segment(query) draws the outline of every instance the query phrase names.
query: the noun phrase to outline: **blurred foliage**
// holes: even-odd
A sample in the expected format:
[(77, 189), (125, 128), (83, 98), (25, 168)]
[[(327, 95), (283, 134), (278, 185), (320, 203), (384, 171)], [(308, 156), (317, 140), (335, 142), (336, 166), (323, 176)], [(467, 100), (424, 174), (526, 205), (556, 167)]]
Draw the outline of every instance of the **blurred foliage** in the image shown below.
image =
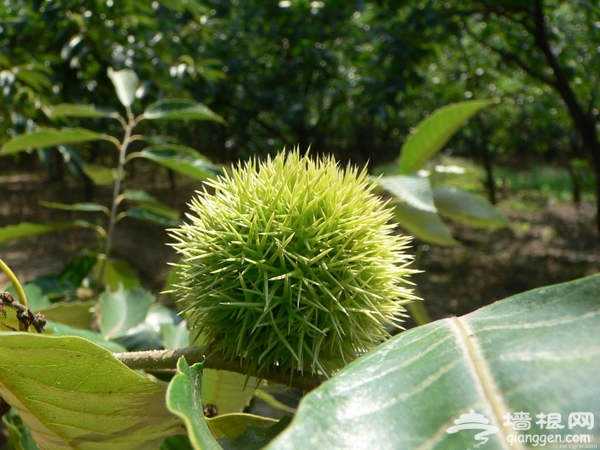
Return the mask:
[[(221, 164), (256, 155), (273, 154), (283, 146), (312, 147), (314, 153), (333, 153), (339, 160), (375, 166), (392, 161), (414, 125), (442, 106), (464, 100), (496, 99), (497, 103), (468, 124), (449, 142), (444, 154), (470, 158), (485, 168), (486, 185), (493, 202), (498, 178), (492, 173), (497, 164), (530, 167), (541, 162), (559, 164), (576, 185), (600, 167), (600, 148), (597, 137), (600, 60), (598, 27), (600, 8), (591, 0), (534, 0), (499, 2), (480, 0), (457, 2), (411, 0), (400, 3), (387, 0), (319, 1), (293, 0), (266, 2), (255, 0), (176, 0), (167, 2), (69, 0), (31, 1), (17, 0), (0, 4), (0, 80), (4, 101), (0, 106), (0, 142), (45, 121), (44, 106), (63, 102), (106, 105), (112, 91), (106, 68), (133, 68), (146, 82), (140, 87), (141, 107), (147, 106), (147, 98), (162, 99), (168, 94), (201, 102), (229, 121), (228, 128), (215, 123), (163, 123), (153, 132), (173, 136)], [(74, 160), (84, 157), (65, 146), (60, 152), (75, 174)], [(52, 154), (38, 149), (41, 160), (48, 165)], [(97, 118), (95, 126), (113, 127), (105, 119)]]

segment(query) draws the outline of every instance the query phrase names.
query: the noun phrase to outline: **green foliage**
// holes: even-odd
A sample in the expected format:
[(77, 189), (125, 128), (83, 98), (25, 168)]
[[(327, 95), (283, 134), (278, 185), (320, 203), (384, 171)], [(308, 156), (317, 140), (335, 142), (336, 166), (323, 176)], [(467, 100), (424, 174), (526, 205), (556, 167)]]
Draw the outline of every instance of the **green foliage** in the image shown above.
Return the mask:
[[(31, 431), (32, 437), (42, 449), (66, 448), (73, 445), (83, 449), (99, 449), (109, 447), (117, 449), (147, 448), (160, 443), (165, 437), (179, 432), (180, 422), (164, 407), (165, 387), (159, 383), (151, 381), (131, 371), (115, 359), (110, 352), (84, 339), (76, 337), (58, 337), (19, 333), (2, 333), (0, 348), (0, 395), (18, 410), (21, 418)], [(45, 402), (35, 401), (43, 397)]]
[[(109, 135), (81, 128), (64, 128), (60, 130), (47, 128), (16, 136), (5, 143), (0, 151), (0, 156), (13, 154), (34, 148), (58, 147), (101, 140), (107, 140), (116, 146), (119, 152), (119, 163), (115, 169), (95, 164), (83, 164), (81, 170), (97, 185), (114, 184), (113, 200), (110, 209), (102, 205), (86, 202), (82, 202), (69, 205), (56, 202), (42, 202), (43, 207), (78, 212), (104, 212), (108, 217), (108, 224), (106, 228), (81, 220), (51, 224), (35, 224), (23, 223), (0, 228), (0, 243), (7, 241), (75, 227), (92, 228), (99, 232), (105, 240), (104, 253), (99, 255), (100, 264), (94, 272), (97, 281), (114, 292), (119, 289), (120, 283), (128, 290), (136, 287), (135, 279), (127, 274), (129, 270), (120, 263), (111, 261), (110, 256), (114, 226), (121, 219), (126, 217), (153, 222), (165, 227), (177, 226), (180, 214), (142, 191), (128, 191), (121, 195), (120, 184), (125, 175), (124, 167), (127, 162), (136, 156), (156, 161), (170, 168), (174, 167), (188, 175), (203, 178), (216, 169), (196, 152), (188, 147), (178, 146), (168, 149), (149, 146), (136, 154), (126, 155), (131, 142), (143, 138), (133, 134), (134, 128), (144, 119), (161, 120), (187, 120), (216, 121), (224, 123), (223, 119), (204, 105), (188, 100), (165, 100), (152, 104), (141, 115), (134, 117), (132, 110), (140, 84), (136, 73), (128, 69), (117, 71), (109, 68), (108, 75), (113, 84), (117, 97), (126, 110), (126, 118), (113, 111), (103, 110), (90, 105), (61, 104), (48, 110), (48, 116), (55, 118), (106, 118), (118, 120), (122, 126), (125, 135), (122, 142)], [(117, 215), (117, 209), (125, 199), (138, 205)], [(185, 163), (179, 164), (183, 158)]]
[[(488, 436), (487, 447), (497, 449), (508, 448), (507, 435), (514, 431), (504, 426), (505, 414), (528, 410), (532, 416), (550, 411), (560, 413), (564, 423), (571, 412), (588, 411), (597, 417), (600, 412), (596, 399), (600, 393), (595, 374), (600, 370), (600, 362), (592, 355), (599, 349), (597, 299), (600, 288), (600, 275), (577, 281), (535, 290), (509, 298), (462, 317), (441, 320), (403, 333), (353, 363), (303, 399), (292, 424), (267, 448), (271, 450), (296, 447), (300, 443), (310, 442), (315, 448), (418, 448), (455, 449), (468, 448), (477, 443), (468, 429), (453, 435), (445, 432), (460, 415), (473, 410), (486, 416), (499, 432)], [(564, 426), (551, 432), (563, 435), (580, 432), (598, 435), (597, 429), (575, 431)], [(537, 433), (534, 423), (526, 433)]]
[(435, 111), (417, 127), (404, 144), (401, 150), (398, 172), (404, 175), (383, 176), (379, 180), (379, 185), (395, 196), (395, 216), (403, 228), (416, 237), (425, 242), (446, 246), (459, 245), (447, 229), (438, 214), (466, 223), (472, 226), (495, 227), (507, 225), (507, 220), (485, 200), (475, 195), (453, 188), (440, 187), (432, 188), (429, 173), (420, 171), (425, 163), (437, 154), (464, 123), (469, 118), (491, 103), (491, 101), (468, 101), (447, 106)]
[[(168, 395), (163, 382), (171, 376), (153, 371), (165, 352), (144, 367), (152, 376), (128, 369), (110, 354), (162, 348), (208, 354), (205, 364), (240, 370), (238, 357), (224, 362), (204, 345), (168, 307), (157, 305), (127, 262), (111, 257), (112, 230), (121, 219), (132, 218), (171, 227), (179, 225), (179, 213), (141, 190), (120, 192), (131, 161), (144, 159), (200, 181), (224, 172), (218, 163), (270, 154), (285, 144), (327, 152), (355, 163), (385, 164), (398, 155), (398, 143), (406, 136), (397, 167), (378, 183), (393, 196), (394, 213), (404, 229), (425, 242), (457, 246), (440, 215), (475, 226), (504, 226), (507, 220), (478, 196), (480, 179), (464, 162), (444, 161), (448, 155), (467, 156), (483, 165), (493, 187), (499, 174), (508, 190), (534, 189), (563, 199), (579, 185), (586, 200), (594, 190), (592, 149), (597, 142), (599, 54), (596, 50), (600, 11), (593, 1), (496, 2), (485, 0), (454, 2), (288, 2), (175, 0), (168, 2), (50, 0), (41, 3), (16, 0), (0, 4), (0, 155), (7, 166), (28, 161), (32, 149), (46, 169), (61, 158), (74, 175), (115, 187), (112, 204), (42, 202), (42, 206), (100, 219), (41, 224), (21, 223), (0, 228), (0, 242), (74, 228), (96, 229), (105, 248), (73, 260), (61, 273), (40, 277), (23, 286), (29, 309), (48, 318), (44, 336), (12, 332), (22, 325), (14, 309), (3, 304), (0, 316), (0, 394), (13, 408), (3, 418), (13, 448), (159, 448), (163, 449), (220, 448), (344, 447), (465, 448), (474, 446), (473, 434), (444, 432), (470, 408), (484, 413), (503, 432), (490, 437), (489, 448), (507, 448), (502, 414), (519, 411), (568, 413), (588, 410), (598, 418), (597, 360), (597, 276), (516, 296), (461, 318), (448, 319), (406, 332), (366, 352), (348, 367), (341, 367), (368, 348), (354, 348), (343, 362), (344, 345), (366, 328), (338, 298), (348, 279), (361, 279), (359, 299), (373, 300), (386, 293), (360, 276), (375, 253), (336, 266), (331, 255), (351, 248), (338, 245), (343, 222), (307, 243), (334, 240), (326, 250), (295, 261), (286, 251), (310, 249), (293, 240), (305, 229), (320, 229), (319, 212), (292, 233), (273, 233), (275, 224), (293, 205), (318, 205), (337, 214), (336, 207), (311, 198), (272, 189), (273, 173), (267, 191), (236, 206), (248, 212), (247, 221), (222, 220), (222, 236), (204, 234), (206, 240), (233, 249), (260, 223), (266, 231), (252, 235), (253, 255), (241, 254), (246, 266), (230, 278), (224, 277), (241, 253), (222, 254), (202, 280), (206, 289), (188, 303), (212, 298), (232, 323), (252, 311), (256, 328), (230, 325), (231, 339), (257, 367), (266, 363), (273, 373), (293, 368), (332, 377), (304, 399), (292, 424), (240, 413), (257, 386), (256, 379), (221, 370), (203, 369), (182, 359)], [(304, 355), (298, 329), (339, 343), (335, 367), (317, 367), (314, 345)], [(276, 311), (296, 280), (317, 273), (299, 298), (308, 317)], [(114, 167), (89, 162), (88, 153), (110, 154), (116, 146), (120, 162)], [(492, 167), (500, 162), (527, 168), (526, 177)], [(216, 404), (220, 415), (205, 420), (202, 406)], [(259, 259), (256, 253), (280, 248), (281, 258)], [(264, 337), (271, 319), (282, 333)], [(535, 168), (541, 159), (565, 170)], [(290, 345), (281, 355), (268, 353), (281, 343)], [(490, 102), (470, 99), (499, 98), (493, 108), (481, 109)], [(252, 211), (271, 211), (279, 206), (278, 215), (252, 215)], [(349, 276), (336, 284), (334, 276), (345, 270)], [(176, 273), (180, 287), (193, 282)], [(198, 221), (215, 219), (207, 209)], [(165, 399), (177, 414), (185, 425), (164, 406)], [(235, 179), (237, 171), (212, 185)], [(318, 179), (308, 185), (312, 192), (321, 185)], [(287, 426), (278, 440), (266, 443)], [(358, 309), (373, 314), (368, 303)], [(383, 340), (380, 332), (369, 348)], [(339, 199), (343, 190), (329, 189)]]
[(343, 172), (334, 161), (314, 162), (294, 151), (259, 164), (254, 160), (207, 184), (215, 190), (215, 196), (204, 192), (190, 204), (194, 215), (188, 215), (191, 222), (171, 231), (177, 243), (173, 245), (183, 258), (179, 264), (181, 280), (174, 291), (182, 301), (184, 314), (193, 327), (199, 328), (212, 351), (230, 360), (240, 360), (249, 375), (264, 375), (276, 368), (292, 376), (297, 371), (319, 372), (329, 375), (390, 336), (385, 326), (397, 326), (404, 304), (414, 298), (402, 283), (412, 271), (406, 267), (410, 260), (404, 253), (409, 239), (392, 234), (392, 227), (387, 223), (392, 214), (372, 191), (366, 172), (349, 167)]
[(288, 425), (289, 417), (277, 422), (273, 420), (247, 414), (225, 414), (212, 419), (205, 419), (202, 409), (202, 405), (197, 403), (197, 399), (203, 398), (203, 364), (198, 363), (190, 367), (183, 357), (178, 362), (177, 369), (178, 373), (171, 382), (167, 394), (167, 407), (185, 423), (192, 447), (197, 450), (212, 449), (261, 449)]

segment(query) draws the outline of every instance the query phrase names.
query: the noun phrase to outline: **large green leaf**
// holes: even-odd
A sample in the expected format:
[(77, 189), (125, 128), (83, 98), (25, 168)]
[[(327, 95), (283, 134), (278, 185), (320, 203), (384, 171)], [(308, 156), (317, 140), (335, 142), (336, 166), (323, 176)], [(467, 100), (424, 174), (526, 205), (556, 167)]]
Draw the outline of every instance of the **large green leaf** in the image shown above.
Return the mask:
[(139, 84), (139, 79), (134, 71), (127, 69), (116, 71), (109, 67), (107, 72), (116, 90), (117, 96), (122, 104), (127, 107), (131, 106), (135, 100), (135, 94)]
[(180, 423), (164, 406), (165, 387), (133, 372), (112, 356), (110, 352), (84, 339), (77, 337), (62, 337), (25, 333), (2, 333), (0, 341), (0, 395), (12, 406), (17, 409), (24, 423), (28, 426), (35, 441), (42, 450), (67, 449), (97, 449), (126, 450), (158, 448), (163, 438), (180, 432)]
[(398, 175), (396, 176), (387, 176), (379, 178), (379, 184), (385, 189), (392, 194), (399, 200), (412, 206), (418, 209), (435, 213), (436, 209), (433, 199), (432, 187), (428, 178), (415, 175)]
[[(557, 435), (587, 434), (596, 440), (600, 437), (599, 427), (569, 426), (570, 414), (588, 413), (600, 418), (600, 384), (597, 377), (600, 372), (600, 274), (584, 279), (530, 291), (493, 304), (463, 317), (445, 319), (404, 332), (360, 358), (304, 398), (291, 425), (267, 448), (271, 450), (296, 448), (359, 449), (383, 448), (412, 449), (468, 449), (489, 439), (482, 449), (529, 449), (514, 436)], [(470, 422), (477, 430), (458, 426), (472, 411), (490, 421), (491, 434), (475, 439), (485, 424)], [(531, 418), (531, 429), (517, 433), (507, 420), (522, 412)], [(563, 428), (549, 430), (540, 426), (540, 414), (560, 414)]]
[(69, 117), (92, 118), (119, 118), (119, 113), (115, 111), (98, 108), (92, 105), (67, 104), (63, 103), (51, 108), (49, 112), (49, 116), (54, 119), (59, 118)]
[(16, 225), (10, 225), (0, 228), (0, 244), (11, 240), (24, 238), (48, 233), (78, 227), (96, 229), (96, 227), (87, 221), (81, 220), (73, 220), (75, 221), (62, 222), (58, 222), (47, 224), (39, 224), (24, 222), (22, 222)]
[(403, 202), (394, 203), (395, 217), (401, 228), (408, 232), (408, 233), (424, 242), (445, 246), (455, 246), (459, 244), (452, 236), (436, 212), (420, 209)]
[(122, 336), (126, 334), (128, 330), (144, 321), (154, 300), (153, 296), (148, 292), (140, 289), (128, 290), (119, 289), (115, 292), (106, 291), (100, 296), (99, 303), (99, 327), (106, 340)]
[(19, 135), (6, 142), (0, 151), (0, 155), (4, 155), (16, 153), (32, 148), (56, 147), (54, 146), (108, 139), (108, 135), (98, 133), (82, 128), (64, 128), (59, 130), (51, 128), (44, 128), (28, 134)]
[(154, 120), (160, 119), (163, 120), (178, 120), (187, 119), (192, 120), (215, 121), (226, 125), (225, 120), (219, 115), (215, 113), (206, 106), (191, 100), (179, 99), (166, 99), (154, 103), (147, 108), (143, 114), (145, 119)]
[(219, 168), (211, 163), (192, 148), (180, 145), (164, 145), (160, 146), (151, 146), (146, 148), (135, 156), (144, 158), (155, 162), (175, 171), (199, 180), (204, 180), (222, 172)]
[(433, 189), (433, 193), (434, 201), (439, 213), (452, 219), (463, 222), (471, 226), (494, 227), (506, 226), (509, 222), (503, 215), (488, 202), (484, 199), (468, 192), (457, 189), (453, 187), (441, 187)]
[(418, 125), (414, 132), (408, 137), (401, 150), (399, 168), (400, 174), (407, 174), (417, 172), (424, 164), (428, 160), (443, 148), (446, 143), (467, 120), (483, 108), (491, 104), (493, 100), (480, 101), (476, 100), (457, 103), (438, 109)]

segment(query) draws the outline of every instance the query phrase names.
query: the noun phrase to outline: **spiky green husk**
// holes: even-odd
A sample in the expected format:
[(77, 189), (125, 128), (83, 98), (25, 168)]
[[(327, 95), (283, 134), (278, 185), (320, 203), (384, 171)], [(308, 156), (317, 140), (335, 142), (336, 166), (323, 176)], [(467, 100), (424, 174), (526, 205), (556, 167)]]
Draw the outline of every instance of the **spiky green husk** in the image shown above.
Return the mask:
[(329, 375), (389, 337), (386, 326), (397, 326), (405, 311), (402, 306), (414, 298), (404, 279), (413, 271), (407, 268), (411, 258), (404, 253), (410, 238), (393, 234), (392, 213), (373, 191), (375, 186), (366, 173), (350, 166), (343, 170), (332, 160), (313, 161), (295, 151), (258, 163), (254, 160), (209, 183), (216, 193), (199, 192), (190, 205), (193, 214), (187, 214), (190, 223), (170, 231), (177, 242), (173, 246), (182, 256), (180, 267), (181, 282), (176, 289), (190, 323), (201, 330), (207, 345), (226, 359), (239, 360), (251, 375), (262, 376), (274, 368), (292, 373), (298, 370)]

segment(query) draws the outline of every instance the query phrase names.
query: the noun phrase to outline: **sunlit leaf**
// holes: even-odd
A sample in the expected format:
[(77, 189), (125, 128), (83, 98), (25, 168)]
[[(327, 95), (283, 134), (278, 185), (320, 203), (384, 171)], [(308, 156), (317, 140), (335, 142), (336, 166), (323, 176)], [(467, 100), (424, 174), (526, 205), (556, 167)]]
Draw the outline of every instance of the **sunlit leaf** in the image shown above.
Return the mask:
[[(304, 397), (290, 426), (266, 448), (272, 450), (295, 448), (301, 442), (303, 448), (352, 449), (390, 448), (407, 450), (418, 449), (438, 450), (479, 448), (492, 450), (536, 448), (521, 444), (512, 446), (509, 438), (521, 435), (530, 439), (559, 435), (555, 443), (566, 442), (568, 435), (584, 433), (598, 440), (598, 428), (566, 427), (571, 413), (586, 412), (600, 418), (600, 384), (597, 377), (600, 372), (600, 313), (599, 305), (600, 274), (584, 279), (534, 290), (505, 299), (467, 315), (440, 320), (402, 333), (364, 355), (343, 369), (338, 374)], [(452, 428), (472, 410), (493, 427), (482, 441), (475, 436), (486, 429), (478, 427)], [(525, 412), (532, 420), (530, 429), (523, 429), (517, 434), (511, 425), (505, 425), (507, 414), (513, 415)], [(539, 416), (550, 412), (560, 414), (563, 428), (549, 430), (540, 427)]]
[(127, 107), (131, 106), (135, 100), (135, 94), (139, 84), (139, 79), (134, 71), (127, 69), (116, 71), (115, 72), (110, 66), (107, 73), (113, 84), (120, 102)]
[(440, 187), (433, 190), (434, 201), (439, 213), (452, 219), (463, 222), (471, 226), (494, 227), (507, 226), (508, 220), (486, 200), (481, 197), (475, 195), (452, 187)]
[(32, 148), (54, 147), (60, 145), (70, 144), (109, 139), (107, 135), (98, 133), (82, 128), (64, 128), (59, 130), (51, 128), (43, 128), (28, 134), (19, 135), (7, 141), (0, 151), (0, 155), (4, 155), (16, 153)]
[(400, 228), (406, 230), (410, 235), (414, 236), (424, 242), (434, 244), (445, 246), (454, 246), (459, 244), (452, 236), (442, 221), (437, 213), (413, 207), (406, 203), (401, 202), (393, 203), (396, 220), (398, 221)]
[(0, 341), (0, 395), (12, 406), (17, 409), (22, 420), (29, 428), (33, 437), (40, 449), (125, 450), (158, 448), (165, 437), (180, 433), (180, 423), (164, 406), (165, 386), (138, 375), (112, 356), (110, 352), (85, 339), (77, 337), (61, 337), (28, 333), (3, 332)]
[(379, 178), (379, 185), (394, 195), (397, 199), (414, 207), (415, 208), (434, 213), (437, 211), (433, 201), (433, 197), (431, 185), (428, 178), (415, 175), (398, 175), (396, 176), (387, 176)]
[(485, 107), (493, 103), (493, 100), (458, 102), (435, 111), (418, 125), (413, 133), (408, 137), (401, 150), (400, 155), (399, 170), (401, 174), (415, 173), (422, 168), (423, 164), (443, 148), (447, 142), (463, 125), (465, 121)]
[(155, 162), (175, 171), (199, 180), (204, 180), (217, 174), (223, 173), (221, 169), (211, 163), (192, 148), (176, 145), (165, 145), (163, 146), (154, 146), (148, 147), (141, 152), (138, 156)]
[(206, 106), (200, 103), (195, 102), (191, 100), (179, 99), (166, 99), (154, 103), (147, 108), (144, 113), (144, 118), (151, 120), (180, 120), (185, 119), (192, 120), (215, 121), (226, 125), (225, 120)]
[(95, 164), (85, 164), (82, 168), (85, 174), (92, 180), (94, 184), (99, 185), (106, 185), (113, 184), (117, 177), (117, 170), (106, 167), (101, 165)]
[(98, 108), (92, 105), (68, 104), (64, 103), (53, 107), (49, 111), (49, 118), (55, 119), (68, 117), (91, 118), (119, 118), (119, 113), (115, 111)]

